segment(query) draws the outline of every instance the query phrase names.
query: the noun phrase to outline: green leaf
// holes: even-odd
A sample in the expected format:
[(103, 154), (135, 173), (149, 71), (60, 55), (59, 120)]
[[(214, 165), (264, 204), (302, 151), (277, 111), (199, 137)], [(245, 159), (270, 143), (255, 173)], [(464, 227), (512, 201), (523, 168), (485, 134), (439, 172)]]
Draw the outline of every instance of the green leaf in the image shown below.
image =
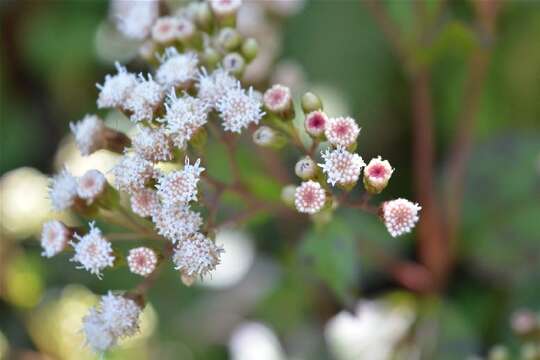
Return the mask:
[(350, 227), (341, 218), (335, 218), (327, 226), (316, 228), (312, 228), (304, 237), (300, 250), (301, 257), (308, 260), (309, 265), (315, 274), (343, 300), (350, 299), (351, 290), (358, 278), (359, 272), (359, 258), (357, 249), (356, 236)]

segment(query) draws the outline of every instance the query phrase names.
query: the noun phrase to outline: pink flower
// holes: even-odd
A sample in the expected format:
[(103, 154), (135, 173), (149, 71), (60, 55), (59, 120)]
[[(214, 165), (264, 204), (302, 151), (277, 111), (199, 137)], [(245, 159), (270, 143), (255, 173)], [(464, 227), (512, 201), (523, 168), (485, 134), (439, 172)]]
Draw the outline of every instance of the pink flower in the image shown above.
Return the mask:
[(368, 165), (364, 169), (364, 184), (367, 191), (373, 194), (377, 194), (381, 192), (387, 185), (390, 178), (394, 170), (390, 164), (387, 160), (382, 160), (380, 156), (376, 158), (371, 159)]
[(398, 199), (385, 202), (382, 206), (382, 214), (383, 220), (388, 230), (393, 238), (412, 231), (419, 219), (418, 213), (421, 208), (418, 204), (409, 201), (405, 199), (400, 198)]
[(324, 112), (320, 111), (313, 111), (306, 116), (304, 124), (307, 133), (314, 137), (319, 137), (324, 133), (326, 125), (328, 121), (328, 117)]
[(137, 274), (143, 276), (147, 276), (151, 274), (155, 269), (157, 264), (157, 257), (155, 253), (152, 249), (145, 247), (139, 247), (130, 250), (127, 259), (129, 269), (132, 273)]
[(298, 211), (304, 213), (313, 214), (319, 212), (324, 205), (326, 198), (325, 192), (319, 183), (310, 180), (310, 181), (303, 182), (300, 186), (296, 188), (295, 195), (295, 206)]
[(325, 135), (328, 140), (332, 145), (336, 146), (340, 146), (347, 147), (353, 144), (356, 140), (359, 134), (360, 130), (355, 120), (349, 117), (340, 117), (336, 118), (329, 119), (326, 125), (325, 130)]

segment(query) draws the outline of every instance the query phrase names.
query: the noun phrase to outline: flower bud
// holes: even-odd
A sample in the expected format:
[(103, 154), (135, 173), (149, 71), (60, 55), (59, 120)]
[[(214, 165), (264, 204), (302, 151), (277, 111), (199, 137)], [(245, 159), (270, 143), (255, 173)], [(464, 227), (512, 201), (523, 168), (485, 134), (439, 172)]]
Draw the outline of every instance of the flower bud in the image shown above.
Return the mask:
[(510, 359), (508, 350), (505, 346), (501, 345), (495, 345), (489, 352), (488, 356), (488, 360), (506, 360)]
[(212, 68), (216, 66), (219, 62), (221, 57), (220, 56), (220, 55), (215, 49), (210, 47), (206, 47), (203, 52), (201, 58), (202, 56), (202, 60), (208, 67)]
[(74, 229), (68, 227), (60, 221), (52, 220), (47, 222), (43, 225), (40, 242), (43, 249), (42, 256), (50, 258), (61, 252), (66, 248), (74, 233)]
[(219, 20), (222, 25), (228, 25), (230, 26), (234, 24), (237, 13), (242, 4), (242, 0), (210, 0), (210, 7), (213, 13)]
[(311, 92), (307, 92), (302, 96), (301, 101), (301, 105), (304, 112), (306, 114), (310, 113), (317, 110), (322, 110), (322, 103), (319, 97), (313, 93)]
[(391, 176), (394, 170), (391, 166), (387, 160), (382, 160), (380, 156), (376, 157), (378, 158), (373, 158), (369, 163), (364, 169), (364, 175), (363, 182), (366, 190), (371, 194), (379, 194), (386, 187)]
[(195, 13), (195, 21), (198, 27), (204, 30), (208, 30), (211, 28), (212, 24), (212, 13), (209, 8), (208, 3), (204, 2), (199, 2), (197, 6)]
[(227, 27), (220, 30), (218, 37), (218, 44), (225, 50), (230, 51), (234, 50), (239, 47), (242, 41), (242, 37), (236, 29)]
[(281, 199), (286, 205), (290, 207), (294, 207), (295, 205), (295, 200), (296, 186), (291, 184), (282, 188), (281, 195)]
[(307, 180), (315, 177), (317, 173), (318, 168), (316, 163), (309, 156), (305, 156), (296, 163), (295, 168), (295, 174), (303, 180)]
[(265, 107), (268, 111), (277, 115), (281, 118), (285, 120), (291, 120), (294, 116), (294, 107), (292, 101), (292, 97), (290, 89), (288, 87), (281, 85), (278, 84), (274, 85), (264, 93), (263, 102)]
[(273, 129), (267, 126), (260, 126), (253, 134), (253, 139), (254, 143), (260, 146), (264, 147), (281, 148), (285, 144), (286, 140), (282, 135)]
[(224, 70), (232, 74), (237, 75), (241, 75), (245, 68), (245, 61), (243, 57), (238, 53), (234, 52), (228, 54), (223, 58), (222, 63)]
[(315, 138), (320, 138), (324, 137), (324, 133), (326, 125), (328, 121), (328, 117), (324, 112), (320, 111), (314, 111), (307, 114), (305, 118), (304, 124), (306, 132), (311, 136)]
[(242, 55), (243, 55), (247, 62), (250, 62), (256, 57), (259, 50), (259, 46), (257, 41), (253, 38), (248, 38), (244, 40), (244, 41), (241, 48)]

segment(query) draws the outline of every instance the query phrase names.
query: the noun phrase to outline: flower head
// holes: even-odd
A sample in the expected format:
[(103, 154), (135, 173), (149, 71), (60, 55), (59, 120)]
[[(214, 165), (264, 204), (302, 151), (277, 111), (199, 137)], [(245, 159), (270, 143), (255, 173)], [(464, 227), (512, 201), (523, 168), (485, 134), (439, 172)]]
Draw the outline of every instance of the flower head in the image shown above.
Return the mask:
[(147, 276), (151, 274), (155, 269), (157, 264), (157, 256), (155, 252), (151, 249), (146, 247), (139, 247), (130, 250), (127, 259), (129, 269), (132, 273), (137, 274), (143, 276)]
[(136, 122), (147, 120), (152, 120), (154, 112), (161, 102), (163, 97), (163, 91), (161, 86), (152, 79), (151, 75), (148, 75), (148, 79), (146, 79), (140, 74), (138, 78), (137, 84), (132, 90), (123, 105), (123, 108), (131, 113), (130, 118), (131, 121)]
[(119, 31), (129, 38), (141, 40), (149, 35), (152, 25), (158, 16), (159, 6), (159, 0), (147, 0), (131, 1), (127, 2), (123, 0), (115, 0), (113, 3), (113, 15), (117, 21), (117, 27)]
[(189, 160), (186, 156), (184, 168), (179, 171), (175, 171), (162, 176), (158, 179), (157, 192), (164, 204), (167, 205), (184, 204), (197, 199), (197, 185), (200, 178), (200, 174), (204, 171), (204, 168), (200, 167), (200, 158), (193, 165), (189, 164)]
[(82, 320), (82, 332), (84, 333), (86, 345), (96, 352), (101, 354), (117, 344), (117, 339), (108, 328), (104, 320), (100, 314), (95, 308), (91, 308), (86, 316), (84, 316)]
[(72, 231), (68, 228), (61, 222), (56, 220), (52, 220), (45, 223), (42, 228), (41, 239), (41, 245), (43, 249), (42, 256), (50, 258), (59, 253), (63, 251), (67, 245), (72, 235)]
[(238, 88), (236, 89), (232, 89), (226, 93), (224, 97), (219, 100), (217, 104), (217, 109), (223, 121), (223, 126), (226, 131), (240, 133), (243, 129), (248, 127), (251, 123), (258, 124), (259, 120), (264, 116), (264, 112), (261, 111), (261, 104), (260, 97), (255, 94), (251, 88), (250, 88), (248, 92), (242, 89)]
[(246, 63), (244, 57), (240, 54), (236, 52), (232, 52), (224, 56), (221, 63), (225, 71), (234, 74), (239, 75), (244, 71)]
[(78, 190), (77, 188), (78, 195), (81, 199), (85, 199), (89, 203), (91, 203), (105, 191), (107, 183), (105, 176), (99, 171), (95, 169), (93, 169), (86, 172), (83, 176), (78, 179)]
[(325, 129), (325, 135), (329, 142), (333, 145), (338, 146), (342, 146), (346, 147), (352, 145), (356, 140), (361, 129), (357, 125), (355, 120), (349, 117), (339, 117), (337, 118), (332, 118), (328, 120)]
[(157, 172), (150, 161), (144, 159), (137, 155), (132, 156), (124, 155), (118, 163), (117, 163), (112, 170), (114, 177), (114, 181), (115, 187), (119, 190), (131, 193), (143, 189), (150, 180), (156, 176)]
[(183, 282), (189, 285), (198, 277), (203, 277), (215, 268), (220, 262), (220, 255), (224, 250), (220, 247), (216, 246), (212, 241), (200, 233), (195, 233), (189, 238), (179, 244), (173, 255), (173, 261), (175, 265), (175, 269), (180, 270)]
[(212, 108), (217, 106), (219, 100), (227, 94), (231, 90), (240, 88), (240, 84), (238, 80), (232, 76), (226, 71), (220, 68), (215, 70), (209, 76), (204, 68), (203, 68), (198, 76), (198, 81), (197, 85), (198, 89), (198, 98), (206, 102)]
[(319, 165), (327, 176), (327, 181), (334, 186), (337, 184), (344, 185), (354, 184), (358, 180), (362, 168), (365, 164), (362, 158), (358, 154), (349, 152), (341, 147), (336, 148), (338, 149), (331, 150), (327, 149), (322, 155), (325, 162)]
[(177, 98), (175, 93), (171, 92), (165, 105), (166, 109), (166, 115), (161, 121), (165, 122), (166, 131), (171, 137), (175, 145), (181, 148), (185, 147), (187, 143), (197, 131), (200, 128), (207, 122), (208, 112), (208, 106), (206, 102), (197, 98), (187, 95)]
[(242, 0), (210, 0), (210, 5), (212, 10), (217, 17), (225, 17), (235, 15), (240, 8), (242, 4)]
[(176, 40), (177, 34), (177, 29), (180, 23), (179, 17), (165, 16), (157, 19), (153, 26), (151, 31), (152, 39), (157, 43), (162, 44), (166, 44), (171, 43)]
[(103, 321), (106, 328), (117, 338), (122, 338), (131, 336), (135, 334), (139, 331), (139, 317), (142, 310), (136, 302), (123, 296), (113, 295), (110, 291), (107, 295), (102, 296), (99, 308), (99, 313)]
[(382, 205), (382, 217), (389, 233), (394, 237), (400, 236), (400, 235), (411, 232), (415, 225), (419, 219), (418, 213), (421, 208), (418, 204), (409, 201), (405, 199), (399, 198), (399, 199), (388, 201)]
[(142, 217), (149, 217), (153, 215), (159, 208), (160, 204), (159, 199), (157, 192), (151, 189), (143, 188), (132, 193), (130, 198), (131, 206), (132, 211), (138, 215)]
[(137, 84), (137, 79), (136, 75), (128, 72), (125, 67), (121, 66), (117, 61), (115, 64), (117, 71), (117, 75), (106, 75), (103, 85), (97, 84), (99, 91), (97, 103), (98, 108), (107, 108), (122, 107), (130, 93)]
[(176, 205), (178, 206), (169, 206), (165, 205), (160, 207), (152, 216), (152, 220), (156, 227), (156, 231), (161, 235), (169, 239), (174, 243), (181, 242), (199, 230), (202, 224), (202, 218), (199, 213), (190, 210), (188, 206)]
[(76, 178), (66, 169), (64, 169), (53, 178), (49, 191), (49, 196), (51, 200), (54, 210), (59, 211), (65, 210), (73, 205), (77, 196), (78, 183)]
[(308, 156), (306, 156), (302, 158), (295, 164), (295, 174), (299, 177), (304, 180), (307, 180), (314, 177), (316, 175), (317, 171), (317, 164)]
[(292, 106), (292, 97), (290, 89), (288, 87), (281, 85), (277, 84), (274, 85), (264, 93), (263, 99), (264, 105), (269, 111), (276, 113), (282, 113), (288, 111)]
[(198, 59), (196, 54), (192, 52), (187, 52), (180, 55), (175, 48), (171, 47), (165, 50), (165, 56), (162, 63), (156, 72), (156, 79), (164, 88), (169, 89), (172, 87), (177, 87), (188, 88), (197, 75), (197, 71)]
[(112, 248), (111, 243), (104, 238), (100, 229), (96, 228), (93, 223), (90, 223), (90, 230), (86, 235), (82, 236), (75, 234), (74, 237), (79, 240), (76, 244), (73, 240), (70, 244), (74, 247), (75, 254), (71, 260), (72, 261), (80, 263), (79, 267), (88, 271), (92, 274), (94, 274), (101, 278), (101, 271), (107, 267), (112, 267), (115, 259)]
[(104, 147), (105, 143), (104, 134), (105, 125), (99, 117), (95, 115), (86, 115), (82, 120), (76, 123), (70, 123), (70, 128), (74, 135), (78, 148), (83, 156), (87, 156)]
[(304, 182), (296, 188), (295, 195), (295, 206), (298, 211), (302, 213), (314, 214), (320, 211), (324, 205), (326, 198), (325, 192), (319, 183), (311, 180)]
[(134, 137), (132, 142), (134, 150), (138, 155), (147, 160), (152, 162), (165, 161), (171, 160), (173, 156), (173, 148), (171, 139), (164, 131), (162, 128), (154, 128), (146, 126), (137, 126), (138, 132)]
[(327, 115), (321, 111), (314, 111), (308, 114), (307, 113), (304, 124), (307, 133), (314, 137), (319, 137), (324, 133), (328, 119)]
[(379, 155), (377, 158), (373, 158), (364, 169), (364, 184), (367, 191), (374, 194), (380, 193), (387, 185), (390, 178), (394, 170), (390, 164), (387, 160), (383, 160)]

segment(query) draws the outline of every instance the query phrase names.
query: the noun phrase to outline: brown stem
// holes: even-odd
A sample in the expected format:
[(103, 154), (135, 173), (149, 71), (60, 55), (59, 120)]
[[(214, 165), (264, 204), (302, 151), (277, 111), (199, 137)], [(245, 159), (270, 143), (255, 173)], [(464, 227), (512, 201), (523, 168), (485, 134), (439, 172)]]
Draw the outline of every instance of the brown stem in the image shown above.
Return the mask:
[(429, 70), (423, 67), (414, 74), (412, 80), (413, 136), (413, 162), (416, 194), (422, 208), (420, 220), (418, 227), (419, 257), (421, 261), (433, 275), (437, 287), (443, 287), (446, 280), (449, 263), (449, 246), (444, 230), (439, 207), (437, 203), (434, 185), (434, 163), (435, 147), (433, 133), (433, 117), (431, 93), (431, 79)]
[(477, 8), (477, 23), (487, 40), (486, 44), (477, 47), (469, 62), (468, 75), (463, 91), (462, 110), (458, 118), (458, 124), (455, 137), (450, 147), (447, 171), (447, 180), (445, 191), (446, 209), (447, 213), (449, 238), (453, 248), (456, 243), (461, 222), (461, 212), (466, 172), (466, 165), (471, 151), (473, 140), (473, 133), (475, 128), (477, 116), (491, 57), (491, 52), (498, 5), (495, 1), (477, 1), (475, 4)]

